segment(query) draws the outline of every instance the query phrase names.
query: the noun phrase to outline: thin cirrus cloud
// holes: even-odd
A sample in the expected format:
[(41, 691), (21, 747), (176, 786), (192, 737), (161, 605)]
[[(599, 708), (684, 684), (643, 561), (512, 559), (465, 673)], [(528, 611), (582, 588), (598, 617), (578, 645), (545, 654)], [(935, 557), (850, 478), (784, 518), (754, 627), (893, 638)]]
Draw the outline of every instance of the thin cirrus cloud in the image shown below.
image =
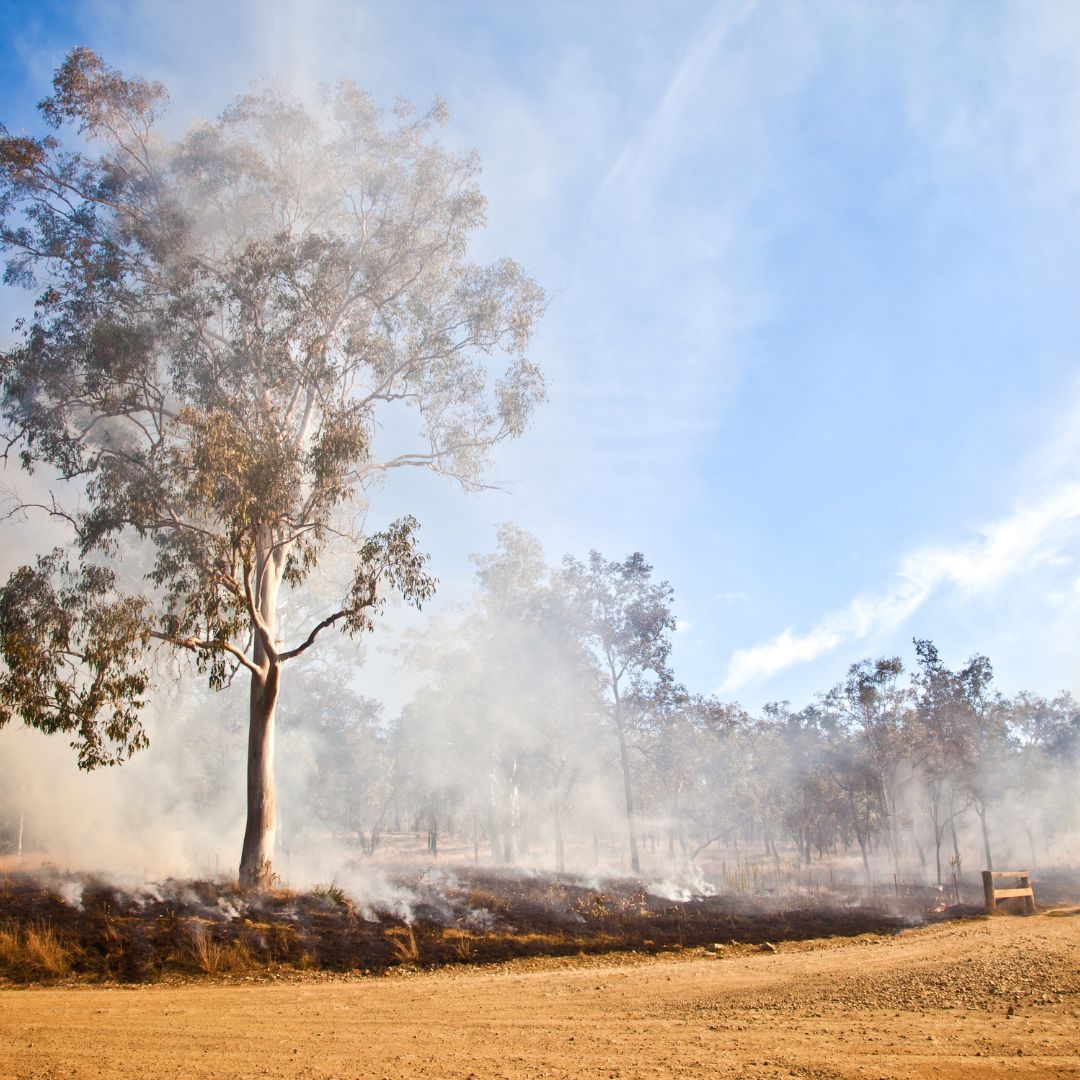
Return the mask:
[(1059, 557), (1060, 547), (1080, 529), (1080, 483), (1070, 483), (1035, 503), (1020, 508), (981, 529), (982, 536), (976, 541), (951, 547), (925, 547), (906, 556), (898, 567), (894, 584), (880, 592), (859, 595), (842, 608), (828, 614), (802, 635), (789, 627), (766, 642), (735, 651), (719, 692), (728, 693), (775, 675), (795, 665), (810, 662), (844, 645), (899, 626), (914, 614), (932, 595), (952, 588), (970, 596), (988, 592), (1016, 574)]
[(724, 40), (751, 15), (757, 5), (757, 0), (749, 0), (733, 10), (726, 5), (718, 5), (706, 31), (697, 41), (689, 45), (656, 107), (638, 134), (627, 143), (605, 176), (592, 200), (589, 217), (609, 205), (614, 189), (621, 188), (624, 200), (640, 203), (649, 197), (659, 175), (678, 151), (679, 131), (697, 92)]

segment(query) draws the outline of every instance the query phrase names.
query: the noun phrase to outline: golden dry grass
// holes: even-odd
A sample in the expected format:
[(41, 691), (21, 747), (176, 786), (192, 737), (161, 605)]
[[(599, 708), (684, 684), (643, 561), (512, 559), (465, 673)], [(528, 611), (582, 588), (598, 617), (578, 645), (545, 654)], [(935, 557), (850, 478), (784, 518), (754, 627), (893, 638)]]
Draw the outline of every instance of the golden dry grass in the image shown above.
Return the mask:
[(463, 962), (468, 962), (472, 960), (476, 952), (474, 935), (470, 931), (455, 929), (449, 929), (444, 932), (443, 938), (450, 944), (455, 955)]
[(246, 943), (240, 940), (225, 942), (215, 941), (206, 924), (194, 919), (189, 928), (189, 954), (195, 968), (202, 973), (209, 975), (232, 973), (241, 973), (255, 968), (260, 962)]
[(413, 928), (409, 926), (389, 928), (386, 933), (398, 963), (405, 964), (416, 964), (420, 958), (420, 948)]
[(0, 927), (0, 970), (12, 977), (20, 979), (48, 979), (62, 977), (70, 973), (73, 961), (73, 948), (63, 941), (53, 928), (46, 923), (40, 922), (20, 925), (10, 921)]

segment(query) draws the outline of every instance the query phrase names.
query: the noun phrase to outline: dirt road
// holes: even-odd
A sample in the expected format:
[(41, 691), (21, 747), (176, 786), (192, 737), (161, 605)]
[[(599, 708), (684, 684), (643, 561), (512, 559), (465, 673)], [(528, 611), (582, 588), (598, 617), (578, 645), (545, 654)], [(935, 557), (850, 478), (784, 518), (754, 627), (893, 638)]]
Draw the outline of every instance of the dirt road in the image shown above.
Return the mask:
[(703, 951), (658, 957), (618, 956), (562, 961), (524, 961), (496, 969), (460, 969), (363, 979), (223, 985), (195, 984), (138, 988), (36, 988), (0, 990), (0, 1080), (82, 1077), (123, 1078), (295, 1077), (315, 1079), (372, 1077), (615, 1077), (880, 1078), (1080, 1077), (1080, 917), (1040, 915), (977, 920), (914, 930), (901, 935), (781, 945), (776, 953), (729, 945), (716, 956)]

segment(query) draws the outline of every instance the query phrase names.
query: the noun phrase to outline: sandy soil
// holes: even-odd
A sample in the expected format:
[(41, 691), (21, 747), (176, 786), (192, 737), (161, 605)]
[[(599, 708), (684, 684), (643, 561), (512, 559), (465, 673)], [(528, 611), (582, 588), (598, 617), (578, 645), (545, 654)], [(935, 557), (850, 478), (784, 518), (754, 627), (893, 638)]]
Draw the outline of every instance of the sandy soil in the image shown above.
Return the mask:
[(913, 930), (900, 936), (782, 944), (776, 953), (729, 945), (714, 954), (692, 949), (677, 955), (518, 961), (504, 966), (348, 979), (314, 976), (275, 983), (157, 985), (143, 988), (32, 988), (0, 990), (0, 1078), (292, 1077), (317, 1079), (365, 1077), (799, 1077), (817, 1080), (854, 1077), (1080, 1077), (1080, 918), (1057, 914), (964, 921)]

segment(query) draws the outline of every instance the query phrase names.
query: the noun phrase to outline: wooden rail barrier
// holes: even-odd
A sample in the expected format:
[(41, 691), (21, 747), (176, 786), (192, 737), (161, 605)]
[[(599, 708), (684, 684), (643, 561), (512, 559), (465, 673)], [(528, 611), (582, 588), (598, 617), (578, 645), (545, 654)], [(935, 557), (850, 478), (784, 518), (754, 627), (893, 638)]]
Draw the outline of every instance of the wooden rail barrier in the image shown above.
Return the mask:
[[(986, 912), (990, 914), (998, 913), (997, 901), (1001, 899), (1025, 897), (1025, 913), (1034, 914), (1036, 910), (1034, 895), (1027, 870), (1005, 871), (987, 871), (982, 871)], [(996, 888), (993, 880), (997, 878), (1012, 878), (1017, 880), (1017, 887)]]

